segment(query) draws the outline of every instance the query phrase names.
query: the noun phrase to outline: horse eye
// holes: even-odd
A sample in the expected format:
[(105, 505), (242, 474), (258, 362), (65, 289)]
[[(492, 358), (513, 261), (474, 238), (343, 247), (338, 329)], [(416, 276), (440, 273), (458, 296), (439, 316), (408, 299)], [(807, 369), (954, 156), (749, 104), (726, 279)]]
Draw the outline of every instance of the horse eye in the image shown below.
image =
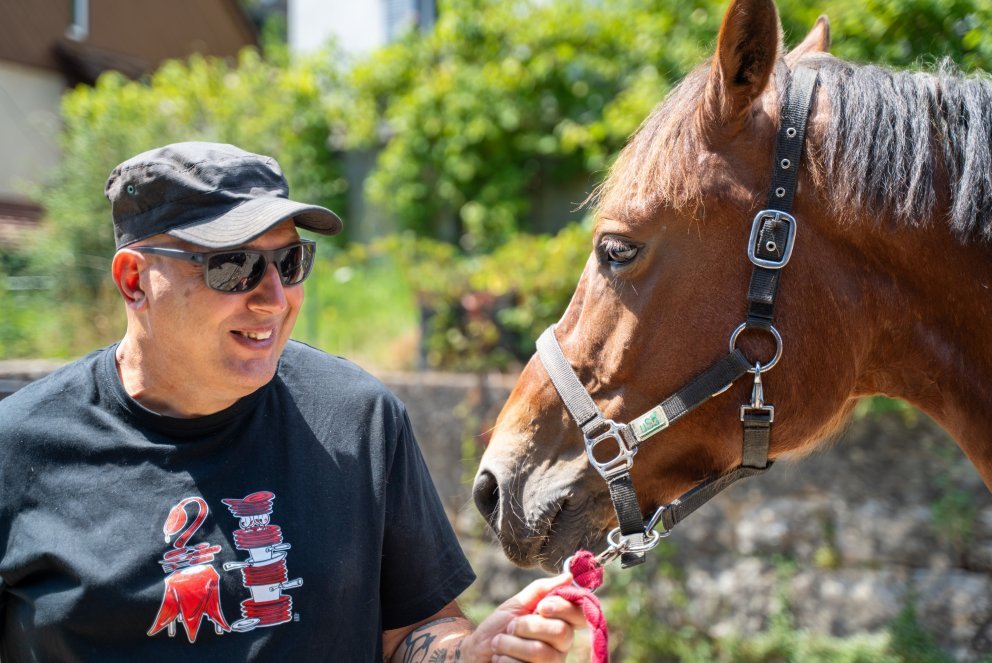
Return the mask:
[(638, 253), (639, 247), (615, 238), (611, 237), (603, 240), (600, 246), (601, 255), (604, 260), (614, 267), (626, 265), (635, 259)]

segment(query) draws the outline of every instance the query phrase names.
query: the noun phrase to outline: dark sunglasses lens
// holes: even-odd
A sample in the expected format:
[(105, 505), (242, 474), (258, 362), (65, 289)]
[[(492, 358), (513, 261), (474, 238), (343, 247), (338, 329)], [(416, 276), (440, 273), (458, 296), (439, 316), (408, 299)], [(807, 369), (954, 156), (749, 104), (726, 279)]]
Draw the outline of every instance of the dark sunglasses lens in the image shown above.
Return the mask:
[(259, 282), (265, 273), (266, 263), (264, 256), (254, 253), (240, 251), (234, 252), (214, 254), (209, 256), (206, 272), (207, 285), (213, 289), (225, 292), (243, 292), (253, 289)]
[(314, 244), (301, 244), (285, 248), (279, 257), (277, 265), (283, 283), (287, 285), (294, 285), (300, 283), (307, 278), (312, 268), (314, 256)]

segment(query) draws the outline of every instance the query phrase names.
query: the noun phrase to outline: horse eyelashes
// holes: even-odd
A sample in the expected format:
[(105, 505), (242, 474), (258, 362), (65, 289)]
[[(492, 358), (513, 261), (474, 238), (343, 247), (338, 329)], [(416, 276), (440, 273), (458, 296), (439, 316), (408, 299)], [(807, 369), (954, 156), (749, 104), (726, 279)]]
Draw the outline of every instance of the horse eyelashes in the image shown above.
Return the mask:
[(617, 238), (608, 237), (603, 239), (599, 246), (600, 258), (602, 262), (606, 262), (612, 266), (620, 266), (631, 262), (637, 255), (639, 250), (638, 246), (623, 241)]

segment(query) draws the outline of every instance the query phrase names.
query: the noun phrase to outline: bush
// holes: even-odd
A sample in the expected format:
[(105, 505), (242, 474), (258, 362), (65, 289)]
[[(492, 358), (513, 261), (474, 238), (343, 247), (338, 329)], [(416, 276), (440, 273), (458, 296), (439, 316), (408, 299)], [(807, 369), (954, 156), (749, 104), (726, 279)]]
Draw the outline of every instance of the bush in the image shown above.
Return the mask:
[(357, 269), (365, 272), (375, 265), (393, 265), (407, 285), (419, 311), (421, 331), (419, 364), (424, 367), (459, 371), (516, 370), (534, 353), (534, 342), (543, 329), (557, 320), (569, 299), (590, 251), (589, 229), (574, 223), (555, 236), (519, 234), (490, 254), (481, 256), (463, 255), (453, 245), (408, 234), (389, 236), (366, 245), (354, 245), (337, 257), (338, 269)]
[(828, 14), (835, 42), (830, 51), (839, 57), (861, 62), (869, 62), (905, 67), (932, 63), (941, 58), (949, 58), (965, 70), (992, 70), (992, 45), (986, 37), (987, 27), (992, 19), (992, 6), (982, 0), (833, 0), (817, 3), (795, 0), (778, 1), (787, 35), (800, 38), (819, 14)]
[(408, 230), (455, 243), (468, 252), (484, 252), (499, 246), (518, 232), (537, 229), (531, 211), (532, 195), (542, 188), (574, 185), (590, 187), (621, 145), (685, 69), (702, 58), (701, 40), (715, 30), (722, 2), (700, 0), (678, 3), (643, 0), (603, 3), (569, 0), (542, 2), (491, 0), (452, 0), (441, 5), (436, 29), (422, 38), (412, 35), (377, 52), (352, 75), (360, 110), (380, 120), (351, 135), (355, 144), (378, 144), (383, 126), (389, 136), (366, 190), (370, 198)]

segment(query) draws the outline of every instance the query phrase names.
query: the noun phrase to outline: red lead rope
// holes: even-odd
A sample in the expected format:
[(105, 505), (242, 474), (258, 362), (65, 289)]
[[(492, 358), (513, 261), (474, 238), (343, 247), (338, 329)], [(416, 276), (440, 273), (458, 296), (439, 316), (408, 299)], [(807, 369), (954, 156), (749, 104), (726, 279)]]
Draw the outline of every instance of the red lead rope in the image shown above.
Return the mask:
[(596, 563), (594, 555), (590, 551), (580, 550), (570, 558), (569, 569), (573, 575), (574, 585), (566, 585), (555, 589), (550, 593), (561, 597), (580, 607), (590, 626), (592, 639), (591, 654), (590, 659), (591, 663), (607, 663), (609, 659), (608, 650), (608, 633), (606, 620), (599, 600), (592, 591), (602, 585), (604, 572), (602, 567)]

